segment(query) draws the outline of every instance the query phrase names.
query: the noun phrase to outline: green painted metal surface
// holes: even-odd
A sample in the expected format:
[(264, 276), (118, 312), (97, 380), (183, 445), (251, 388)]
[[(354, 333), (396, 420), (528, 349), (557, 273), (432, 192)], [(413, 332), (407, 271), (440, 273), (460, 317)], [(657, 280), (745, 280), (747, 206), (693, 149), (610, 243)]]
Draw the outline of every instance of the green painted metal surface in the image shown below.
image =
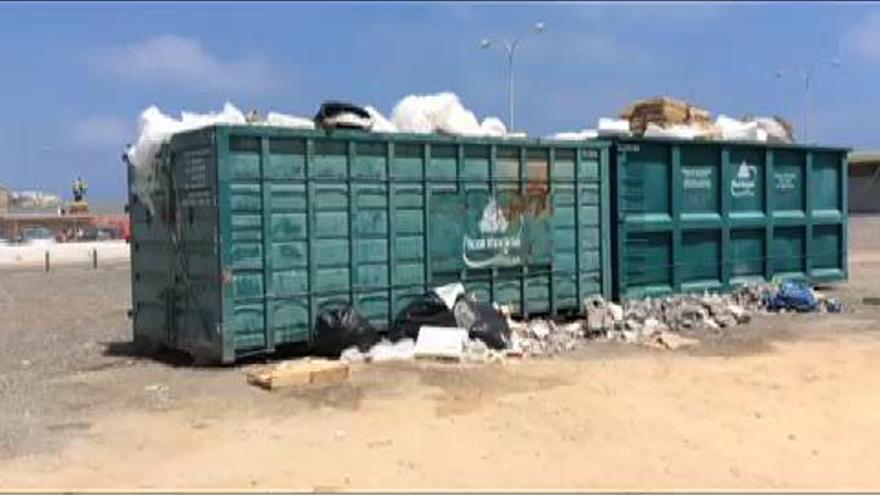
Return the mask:
[(613, 141), (612, 162), (614, 297), (625, 298), (676, 292), (728, 289), (751, 279), (800, 278), (815, 282), (844, 281), (848, 276), (847, 244), (848, 229), (846, 149), (834, 148), (644, 139), (617, 139)]
[(375, 325), (383, 329), (410, 300), (438, 285), (460, 281), (481, 300), (509, 304), (520, 314), (578, 311), (584, 297), (594, 294), (611, 295), (609, 147), (607, 143), (441, 137), (296, 130), (253, 126), (219, 126), (175, 136), (160, 156), (167, 177), (158, 196), (163, 199), (149, 222), (144, 206), (132, 198), (135, 336), (184, 350), (204, 360), (230, 362), (245, 354), (272, 352), (277, 346), (310, 341), (315, 317), (325, 309), (350, 302)]

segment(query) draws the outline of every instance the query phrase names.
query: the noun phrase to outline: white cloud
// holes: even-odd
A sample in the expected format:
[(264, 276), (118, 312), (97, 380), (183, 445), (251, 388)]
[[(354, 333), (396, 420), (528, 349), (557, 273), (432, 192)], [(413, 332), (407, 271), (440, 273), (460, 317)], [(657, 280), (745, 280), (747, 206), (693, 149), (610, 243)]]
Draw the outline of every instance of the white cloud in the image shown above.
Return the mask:
[(851, 30), (844, 34), (842, 42), (845, 49), (862, 57), (868, 60), (876, 61), (880, 61), (880, 13), (875, 12), (864, 16)]
[(229, 61), (221, 60), (203, 46), (199, 40), (170, 34), (164, 34), (122, 47), (107, 48), (99, 51), (91, 60), (93, 65), (130, 81), (157, 84), (183, 85), (198, 90), (260, 92), (274, 86), (275, 78), (270, 65), (260, 57), (250, 57)]
[(87, 147), (94, 147), (110, 145), (115, 145), (121, 148), (126, 142), (132, 138), (132, 131), (126, 121), (117, 117), (105, 116), (92, 116), (79, 121), (73, 125), (72, 136), (75, 143)]

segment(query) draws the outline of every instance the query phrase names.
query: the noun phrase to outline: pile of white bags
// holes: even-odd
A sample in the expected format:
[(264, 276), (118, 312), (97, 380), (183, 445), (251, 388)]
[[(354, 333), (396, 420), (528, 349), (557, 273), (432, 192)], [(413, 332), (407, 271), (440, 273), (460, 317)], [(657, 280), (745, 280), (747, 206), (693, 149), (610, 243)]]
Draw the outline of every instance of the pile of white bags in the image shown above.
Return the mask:
[(480, 123), (474, 113), (463, 106), (455, 94), (446, 92), (432, 95), (411, 95), (404, 98), (395, 106), (392, 112), (391, 121), (399, 132), (418, 133), (438, 133), (450, 135), (471, 136), (487, 136), (502, 137), (507, 134), (507, 129), (501, 121), (494, 117), (488, 117)]
[[(139, 121), (139, 135), (137, 141), (127, 150), (126, 155), (133, 168), (133, 192), (147, 207), (152, 212), (156, 212), (151, 195), (159, 185), (155, 158), (162, 145), (170, 140), (174, 134), (218, 124), (233, 124), (244, 125), (248, 124), (245, 115), (231, 103), (227, 102), (221, 111), (202, 114), (191, 112), (182, 112), (179, 119), (164, 114), (155, 106), (151, 106), (141, 113)], [(313, 122), (309, 119), (274, 112), (270, 112), (264, 121), (252, 125), (267, 125), (296, 128), (314, 128)]]

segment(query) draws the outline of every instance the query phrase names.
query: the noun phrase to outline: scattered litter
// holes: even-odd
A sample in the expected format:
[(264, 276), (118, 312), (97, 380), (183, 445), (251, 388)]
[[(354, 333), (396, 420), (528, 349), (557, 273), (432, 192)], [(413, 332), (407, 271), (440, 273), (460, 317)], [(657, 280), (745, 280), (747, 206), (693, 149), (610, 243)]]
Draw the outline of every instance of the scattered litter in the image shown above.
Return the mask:
[(472, 297), (464, 296), (459, 298), (452, 310), (458, 327), (466, 329), (469, 334), (470, 338), (481, 340), (491, 348), (497, 350), (508, 348), (510, 344), (510, 329), (503, 315), (490, 304), (476, 302)]
[(361, 363), (366, 361), (367, 355), (362, 352), (357, 347), (353, 346), (346, 349), (341, 353), (340, 357), (340, 361), (347, 363)]
[(352, 346), (356, 346), (360, 351), (364, 352), (371, 348), (380, 339), (377, 330), (353, 306), (349, 305), (341, 309), (326, 310), (318, 315), (315, 327), (316, 336), (312, 346), (313, 353), (320, 356), (331, 357), (339, 357), (342, 351)]
[(349, 378), (350, 372), (348, 364), (340, 361), (312, 358), (304, 358), (272, 365), (256, 367), (247, 372), (247, 379), (249, 383), (269, 390), (292, 386), (301, 386), (313, 384), (328, 384), (340, 382)]
[(673, 332), (663, 331), (656, 335), (656, 341), (665, 348), (671, 350), (676, 350), (680, 348), (695, 346), (699, 344), (699, 340), (682, 336)]
[(436, 292), (430, 292), (422, 296), (414, 299), (399, 312), (392, 323), (389, 333), (389, 337), (393, 342), (404, 338), (417, 339), (421, 327), (425, 325), (444, 327), (456, 327), (457, 323), (450, 306), (445, 303)]
[(803, 312), (810, 312), (816, 310), (818, 306), (818, 302), (811, 288), (799, 281), (785, 281), (781, 285), (778, 291), (773, 294), (768, 294), (767, 306), (770, 310), (777, 311), (782, 309)]
[(407, 360), (411, 360), (414, 358), (415, 342), (411, 339), (405, 338), (393, 343), (386, 340), (381, 341), (371, 348), (367, 354), (367, 359), (372, 362), (398, 361)]
[(829, 298), (823, 301), (823, 302), (827, 312), (832, 313), (841, 313), (843, 309), (842, 303), (835, 299)]
[(158, 393), (167, 392), (169, 389), (168, 385), (161, 384), (151, 384), (144, 387), (144, 390), (148, 392), (160, 392)]
[(464, 285), (459, 282), (457, 282), (441, 286), (435, 287), (433, 291), (444, 303), (451, 311), (454, 307), (458, 299), (466, 293)]
[(466, 342), (468, 342), (467, 331), (466, 329), (452, 327), (445, 327), (423, 326), (419, 331), (415, 346), (415, 358), (422, 358), (449, 359), (458, 361), (462, 360)]

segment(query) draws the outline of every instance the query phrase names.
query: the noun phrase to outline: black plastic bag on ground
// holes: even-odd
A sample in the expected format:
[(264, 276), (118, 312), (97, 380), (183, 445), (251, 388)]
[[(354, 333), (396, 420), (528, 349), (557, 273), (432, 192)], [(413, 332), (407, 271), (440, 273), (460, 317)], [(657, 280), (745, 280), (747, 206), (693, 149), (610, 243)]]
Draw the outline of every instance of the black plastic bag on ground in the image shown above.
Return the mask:
[(395, 341), (405, 338), (417, 339), (420, 327), (424, 325), (444, 327), (457, 327), (456, 320), (453, 314), (440, 297), (432, 292), (412, 301), (398, 313), (393, 322), (388, 335), (390, 340)]
[(353, 306), (349, 305), (343, 308), (327, 310), (320, 313), (316, 319), (315, 329), (316, 333), (315, 339), (312, 345), (312, 352), (317, 355), (328, 357), (338, 357), (342, 351), (355, 345), (361, 352), (366, 352), (380, 340), (377, 330)]
[(461, 297), (454, 306), (453, 311), (458, 327), (468, 330), (470, 338), (480, 340), (492, 349), (499, 350), (509, 348), (511, 331), (505, 318), (490, 304), (477, 302), (465, 297)]

